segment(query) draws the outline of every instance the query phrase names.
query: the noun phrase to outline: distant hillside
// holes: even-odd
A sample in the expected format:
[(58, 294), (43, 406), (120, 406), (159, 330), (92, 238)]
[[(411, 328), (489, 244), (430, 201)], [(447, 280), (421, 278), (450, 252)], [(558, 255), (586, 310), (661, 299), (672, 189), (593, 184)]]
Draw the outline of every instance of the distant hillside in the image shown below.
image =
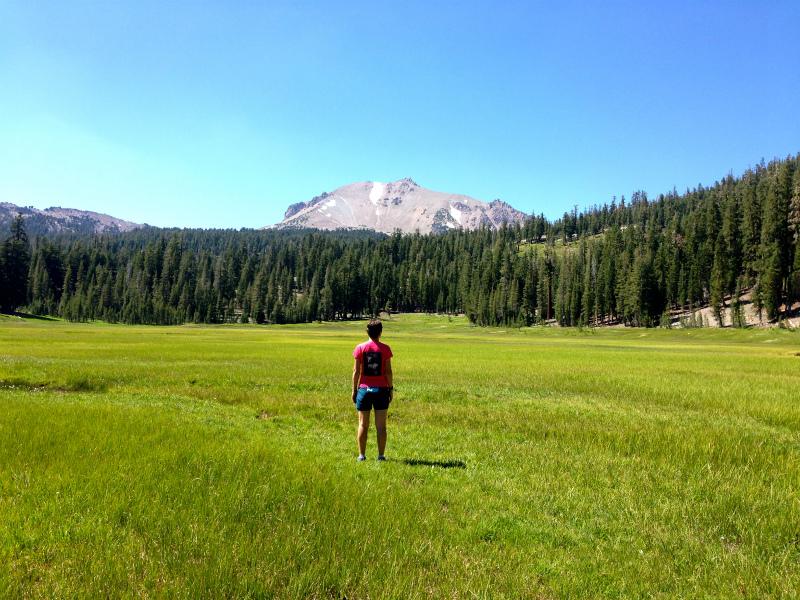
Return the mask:
[[(323, 232), (293, 228), (261, 230), (167, 230), (146, 227), (117, 235), (101, 244), (87, 244), (83, 235), (65, 235), (33, 245), (29, 268), (20, 268), (15, 293), (27, 299), (17, 304), (30, 314), (53, 315), (76, 321), (99, 319), (145, 324), (216, 323), (294, 323), (377, 315), (383, 312), (441, 312), (465, 315), (479, 325), (646, 326), (705, 328), (709, 326), (744, 327), (771, 323), (800, 328), (800, 154), (759, 164), (739, 177), (729, 174), (711, 187), (699, 186), (680, 195), (674, 190), (651, 199), (643, 192), (549, 222), (542, 214), (528, 219), (520, 226), (468, 230), (462, 223), (436, 235), (386, 235), (367, 229), (345, 229)], [(0, 274), (3, 261), (23, 256), (0, 252)], [(302, 206), (293, 214), (300, 215), (310, 206)], [(11, 287), (0, 282), (0, 294)]]
[(53, 207), (42, 210), (31, 207), (21, 207), (10, 203), (2, 202), (0, 206), (0, 238), (4, 237), (3, 233), (7, 232), (10, 221), (20, 212), (24, 215), (24, 225), (29, 236), (54, 234), (59, 233), (72, 233), (85, 234), (126, 232), (142, 227), (143, 225), (126, 221), (104, 214), (67, 208)]
[(391, 183), (367, 182), (352, 183), (316, 197), (309, 201), (291, 205), (287, 210), (283, 222), (267, 228), (312, 228), (331, 230), (343, 228), (360, 229), (371, 229), (379, 232), (390, 233), (397, 229), (408, 234), (418, 230), (423, 234), (444, 232), (454, 228), (474, 229), (486, 224), (491, 230), (499, 228), (503, 223), (524, 222), (529, 216), (498, 200), (488, 203), (464, 195), (439, 192), (423, 188), (408, 178)]

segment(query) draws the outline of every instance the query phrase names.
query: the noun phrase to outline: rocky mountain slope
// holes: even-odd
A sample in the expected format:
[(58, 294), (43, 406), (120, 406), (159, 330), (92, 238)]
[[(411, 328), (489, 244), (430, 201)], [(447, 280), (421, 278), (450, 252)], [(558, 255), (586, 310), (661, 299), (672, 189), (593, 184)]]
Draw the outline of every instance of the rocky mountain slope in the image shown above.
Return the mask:
[(20, 211), (24, 217), (25, 228), (30, 236), (58, 233), (113, 233), (129, 231), (144, 226), (104, 214), (67, 208), (53, 207), (42, 210), (31, 207), (20, 207), (11, 203), (1, 202), (0, 207), (0, 239), (4, 238), (3, 233), (7, 232), (9, 223)]
[(314, 228), (329, 230), (342, 228), (359, 229), (371, 229), (389, 234), (396, 229), (409, 233), (418, 229), (421, 233), (439, 233), (455, 228), (475, 229), (484, 224), (492, 228), (499, 228), (504, 221), (510, 223), (523, 221), (529, 216), (498, 200), (488, 203), (463, 195), (438, 192), (423, 188), (409, 178), (390, 183), (368, 182), (353, 183), (316, 197), (309, 201), (290, 205), (281, 223), (263, 228)]

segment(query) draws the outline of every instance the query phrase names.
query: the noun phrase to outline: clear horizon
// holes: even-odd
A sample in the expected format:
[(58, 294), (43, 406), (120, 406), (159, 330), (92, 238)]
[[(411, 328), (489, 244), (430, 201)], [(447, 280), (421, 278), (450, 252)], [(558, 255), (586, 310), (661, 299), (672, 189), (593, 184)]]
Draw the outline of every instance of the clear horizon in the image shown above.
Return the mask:
[(142, 3), (137, 5), (70, 1), (55, 3), (6, 1), (0, 9), (0, 201), (42, 209), (55, 206), (105, 213), (124, 220), (164, 227), (255, 228), (280, 222), (287, 207), (356, 181), (395, 181), (409, 176), (424, 188), (490, 201), (499, 198), (519, 210), (556, 219), (577, 205), (579, 210), (642, 190), (652, 198), (669, 191), (713, 185), (731, 171), (736, 177), (753, 165), (800, 152), (800, 35), (800, 4), (770, 5), (701, 1), (672, 7), (630, 2), (561, 4), (557, 7), (522, 3), (328, 3)]

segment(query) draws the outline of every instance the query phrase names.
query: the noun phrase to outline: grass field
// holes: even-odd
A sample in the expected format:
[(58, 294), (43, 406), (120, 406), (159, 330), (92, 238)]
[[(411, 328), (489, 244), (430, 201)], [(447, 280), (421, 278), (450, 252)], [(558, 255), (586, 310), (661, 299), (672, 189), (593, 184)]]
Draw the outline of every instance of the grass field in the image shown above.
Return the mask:
[(0, 596), (4, 598), (589, 598), (795, 598), (800, 586), (800, 334), (779, 330), (573, 330), (550, 328), (507, 330), (472, 328), (464, 320), (410, 315), (386, 322), (383, 340), (393, 346), (396, 395), (389, 414), (388, 463), (377, 463), (373, 429), (366, 463), (356, 463), (356, 414), (349, 398), (352, 347), (364, 340), (364, 322), (297, 326), (157, 327), (74, 324), (0, 317)]

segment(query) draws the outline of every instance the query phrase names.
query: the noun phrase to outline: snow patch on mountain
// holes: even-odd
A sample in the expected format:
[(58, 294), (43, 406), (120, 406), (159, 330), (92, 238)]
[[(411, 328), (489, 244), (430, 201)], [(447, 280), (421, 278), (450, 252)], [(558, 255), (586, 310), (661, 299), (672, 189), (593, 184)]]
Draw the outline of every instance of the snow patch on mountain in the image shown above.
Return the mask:
[(370, 191), (369, 198), (372, 203), (375, 204), (380, 200), (384, 193), (384, 187), (382, 183), (378, 182), (374, 182), (371, 190)]

